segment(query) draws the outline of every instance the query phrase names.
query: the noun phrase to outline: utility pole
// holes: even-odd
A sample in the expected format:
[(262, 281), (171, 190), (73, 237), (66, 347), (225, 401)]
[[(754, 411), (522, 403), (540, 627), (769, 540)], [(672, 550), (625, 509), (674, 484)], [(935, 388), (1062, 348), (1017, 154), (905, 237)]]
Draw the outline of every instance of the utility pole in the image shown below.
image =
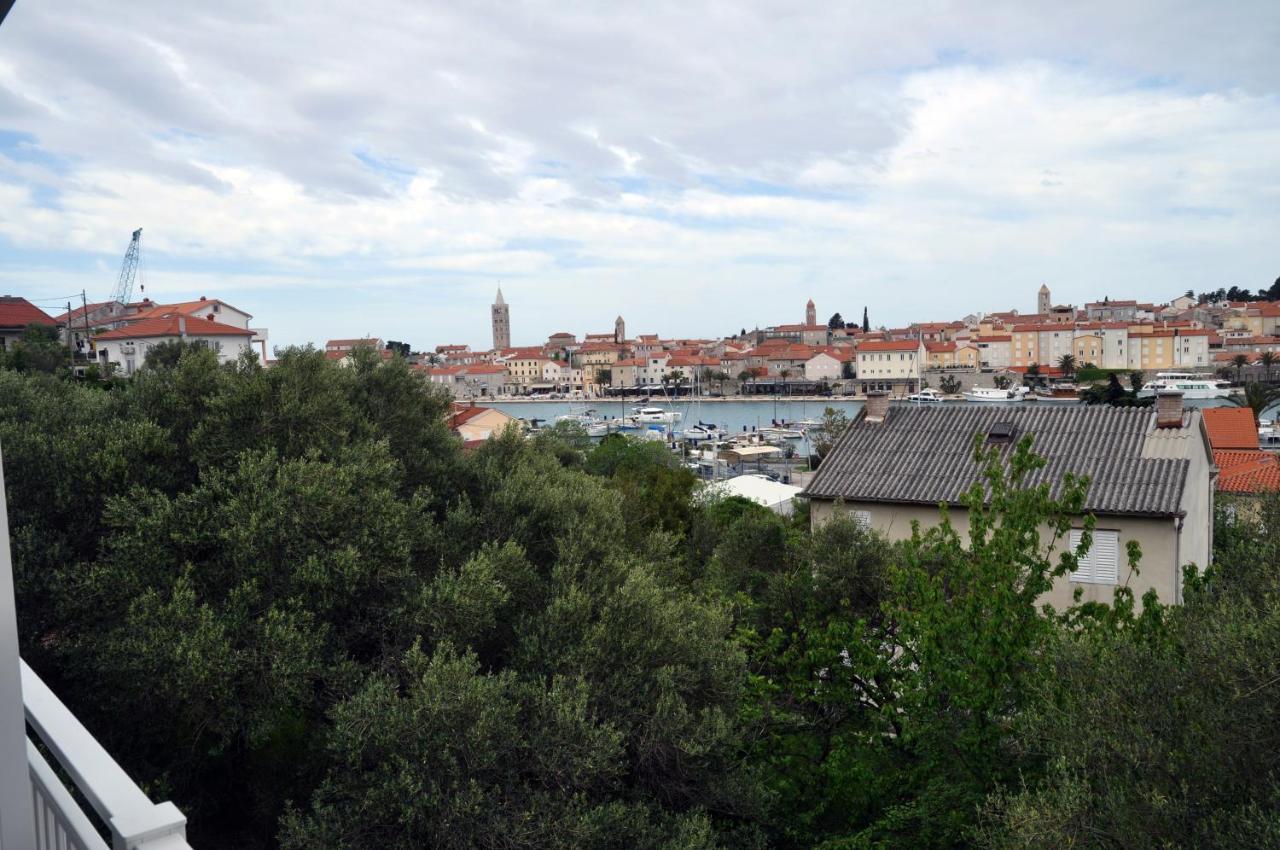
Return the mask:
[(90, 329), (87, 314), (87, 298), (82, 288), (82, 300), (84, 328), (85, 332), (84, 341), (86, 348), (87, 354), (95, 354), (93, 360), (96, 364), (96, 353), (93, 348), (90, 338)]
[(71, 314), (71, 301), (69, 300), (66, 305), (67, 313), (67, 317), (66, 328), (68, 352), (73, 365), (74, 362), (74, 355), (73, 322)]

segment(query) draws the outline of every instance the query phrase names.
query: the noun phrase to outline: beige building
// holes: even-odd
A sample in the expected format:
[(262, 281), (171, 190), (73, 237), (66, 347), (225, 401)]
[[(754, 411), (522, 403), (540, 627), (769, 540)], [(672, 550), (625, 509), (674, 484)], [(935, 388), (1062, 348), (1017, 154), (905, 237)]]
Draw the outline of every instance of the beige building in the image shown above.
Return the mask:
[(517, 420), (497, 409), (473, 405), (469, 405), (454, 403), (447, 421), (448, 428), (463, 439), (464, 444), (469, 444), (490, 439), (499, 435), (509, 427), (518, 426)]
[(863, 340), (858, 344), (856, 377), (861, 392), (886, 391), (902, 395), (916, 392), (919, 384), (921, 368), (924, 358), (924, 346), (919, 340), (886, 341), (882, 340)]
[(600, 378), (606, 370), (611, 371), (613, 364), (622, 358), (622, 347), (611, 342), (591, 341), (581, 346), (574, 356), (573, 366), (581, 371), (583, 390), (589, 394), (601, 392), (612, 383), (612, 375), (608, 381), (601, 381)]
[(944, 342), (925, 342), (926, 368), (936, 370), (973, 370), (977, 368), (978, 360), (978, 348), (974, 345), (967, 343), (959, 343), (952, 341)]
[[(1070, 605), (1077, 589), (1083, 601), (1112, 602), (1117, 586), (1128, 585), (1138, 599), (1150, 588), (1165, 602), (1181, 602), (1183, 566), (1206, 567), (1211, 561), (1214, 465), (1199, 409), (1183, 409), (1180, 393), (1160, 396), (1157, 409), (1098, 406), (1030, 406), (1015, 408), (956, 406), (890, 408), (882, 395), (870, 399), (863, 415), (849, 427), (806, 490), (815, 526), (839, 511), (848, 513), (892, 541), (910, 539), (913, 520), (926, 528), (940, 522), (939, 504), (949, 504), (951, 520), (962, 540), (967, 536), (967, 512), (959, 500), (982, 473), (971, 457), (974, 435), (984, 434), (987, 444), (1010, 448), (1025, 434), (1032, 433), (1035, 450), (1047, 459), (1047, 467), (1034, 473), (1027, 484), (1058, 483), (1066, 473), (1090, 476), (1090, 485), (1084, 508), (1096, 518), (1093, 544), (1077, 571), (1059, 579), (1044, 599), (1060, 610)], [(1129, 542), (1136, 542), (1143, 553), (1136, 572), (1129, 569), (1126, 554)], [(1077, 545), (1084, 520), (1081, 516), (1059, 548)]]
[(978, 365), (980, 369), (998, 371), (1007, 369), (1011, 366), (1012, 336), (1001, 334), (988, 334), (975, 337), (973, 343), (977, 350)]

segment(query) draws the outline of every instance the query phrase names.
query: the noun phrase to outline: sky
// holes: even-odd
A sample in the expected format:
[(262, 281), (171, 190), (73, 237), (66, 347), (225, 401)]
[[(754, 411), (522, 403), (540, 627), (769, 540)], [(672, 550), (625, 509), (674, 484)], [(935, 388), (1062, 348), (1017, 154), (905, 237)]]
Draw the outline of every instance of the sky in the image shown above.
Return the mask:
[(19, 0), (0, 30), (0, 292), (27, 296), (53, 312), (72, 293), (101, 301), (110, 295), (132, 230), (143, 227), (141, 285), (158, 302), (215, 296), (251, 313), (277, 346), (367, 335), (409, 342), (416, 351), (449, 342), (489, 347), (489, 305), (499, 284), (510, 307), (513, 343), (539, 344), (552, 332), (605, 332), (621, 313), (630, 332), (697, 338), (799, 320), (810, 297), (824, 322), (833, 312), (887, 327), (1013, 308), (1032, 313), (1039, 285), (1048, 283), (1057, 304), (1116, 298), (1164, 301), (1187, 290), (1270, 286), (1280, 270), (1280, 4), (1271, 0), (1076, 2), (863, 2), (435, 3), (412, 0), (193, 3)]

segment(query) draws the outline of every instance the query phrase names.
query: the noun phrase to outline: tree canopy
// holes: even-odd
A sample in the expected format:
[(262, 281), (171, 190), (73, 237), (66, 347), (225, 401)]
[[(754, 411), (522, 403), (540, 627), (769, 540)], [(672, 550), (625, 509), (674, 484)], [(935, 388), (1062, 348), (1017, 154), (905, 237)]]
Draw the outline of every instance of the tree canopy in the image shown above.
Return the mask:
[[(212, 351), (190, 345), (162, 352), (128, 380), (72, 382), (11, 364), (0, 372), (0, 415), (23, 654), (134, 778), (187, 813), (192, 846), (243, 848), (791, 848), (1111, 846), (1269, 846), (1280, 832), (1274, 767), (1280, 622), (1275, 502), (1221, 514), (1213, 569), (1186, 577), (1186, 605), (1174, 609), (1119, 593), (1117, 605), (1044, 612), (1037, 599), (1077, 554), (1047, 557), (1045, 544), (1080, 513), (1086, 480), (1028, 485), (1041, 463), (1027, 439), (1003, 455), (974, 448), (985, 480), (969, 494), (966, 531), (946, 521), (895, 545), (844, 517), (810, 529), (805, 508), (786, 518), (744, 499), (716, 497), (664, 445), (613, 435), (595, 444), (571, 424), (526, 438), (513, 429), (467, 452), (443, 424), (449, 399), (398, 359), (359, 356), (342, 368), (312, 349), (287, 349), (270, 369), (249, 358), (220, 366)], [(834, 441), (845, 424), (831, 411), (823, 430)]]

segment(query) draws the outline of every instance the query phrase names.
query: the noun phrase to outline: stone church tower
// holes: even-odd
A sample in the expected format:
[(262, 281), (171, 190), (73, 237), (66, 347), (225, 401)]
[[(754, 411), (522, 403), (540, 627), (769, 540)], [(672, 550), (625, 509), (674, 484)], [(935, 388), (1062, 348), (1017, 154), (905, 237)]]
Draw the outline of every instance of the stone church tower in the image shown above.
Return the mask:
[(1050, 291), (1046, 284), (1042, 284), (1038, 293), (1038, 300), (1037, 313), (1042, 314), (1046, 314), (1050, 313), (1052, 308)]
[(498, 350), (511, 348), (510, 339), (509, 307), (504, 300), (500, 287), (497, 292), (496, 299), (491, 308), (491, 314), (493, 349)]
[(813, 300), (809, 299), (806, 306), (805, 317), (805, 324), (811, 326), (816, 325), (816, 308)]
[(626, 332), (624, 319), (619, 315), (615, 321), (615, 326), (614, 339), (615, 343), (620, 344), (626, 341)]

